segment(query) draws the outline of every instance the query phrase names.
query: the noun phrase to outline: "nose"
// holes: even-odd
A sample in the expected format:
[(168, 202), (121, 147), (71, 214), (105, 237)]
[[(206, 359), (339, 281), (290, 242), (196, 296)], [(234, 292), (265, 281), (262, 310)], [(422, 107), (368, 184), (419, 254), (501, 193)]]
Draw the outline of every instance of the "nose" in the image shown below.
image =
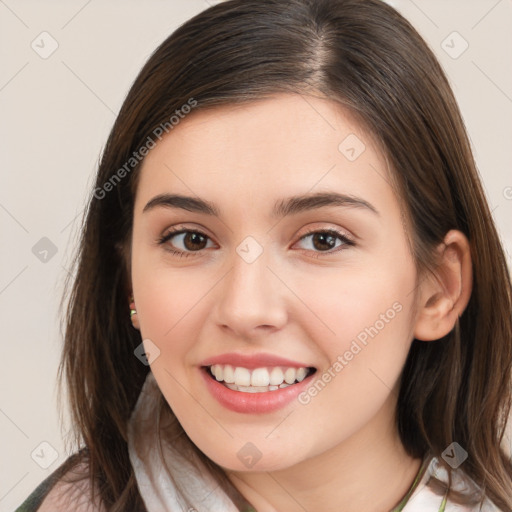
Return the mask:
[(235, 252), (232, 258), (232, 265), (230, 271), (226, 274), (217, 290), (218, 296), (214, 308), (214, 317), (217, 325), (225, 331), (229, 331), (235, 338), (249, 340), (262, 335), (267, 335), (282, 328), (286, 323), (288, 318), (284, 296), (285, 288), (282, 283), (268, 267), (268, 261), (265, 250), (256, 261), (248, 263)]

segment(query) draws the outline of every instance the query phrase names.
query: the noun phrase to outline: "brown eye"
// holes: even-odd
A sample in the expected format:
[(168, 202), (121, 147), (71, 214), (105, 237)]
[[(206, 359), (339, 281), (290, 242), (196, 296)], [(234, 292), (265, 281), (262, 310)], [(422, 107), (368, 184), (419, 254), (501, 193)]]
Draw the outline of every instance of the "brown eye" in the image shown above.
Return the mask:
[(210, 240), (208, 236), (201, 232), (193, 230), (176, 230), (168, 233), (159, 240), (159, 244), (171, 246), (167, 249), (173, 253), (181, 254), (186, 256), (190, 253), (197, 252), (212, 246), (207, 245)]
[(330, 234), (322, 233), (316, 233), (313, 235), (312, 242), (313, 246), (320, 251), (333, 249), (336, 245), (336, 237)]
[(300, 242), (308, 241), (303, 245), (306, 245), (305, 249), (315, 252), (336, 252), (345, 246), (351, 246), (355, 245), (353, 241), (348, 238), (345, 234), (334, 230), (319, 230), (308, 233), (300, 238)]
[(192, 250), (190, 251), (199, 250), (205, 248), (207, 237), (204, 236), (196, 232), (187, 232), (183, 238), (183, 243), (187, 250)]

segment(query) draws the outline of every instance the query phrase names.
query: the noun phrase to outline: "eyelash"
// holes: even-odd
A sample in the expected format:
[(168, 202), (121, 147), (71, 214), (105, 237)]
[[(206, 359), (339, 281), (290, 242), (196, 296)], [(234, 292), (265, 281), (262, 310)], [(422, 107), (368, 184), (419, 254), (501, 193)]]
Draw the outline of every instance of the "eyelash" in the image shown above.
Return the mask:
[[(341, 240), (343, 243), (340, 247), (326, 251), (311, 251), (304, 249), (306, 251), (313, 252), (312, 257), (319, 258), (326, 254), (331, 255), (341, 250), (345, 247), (355, 246), (355, 242), (339, 231), (332, 229), (312, 229), (300, 237), (299, 241), (301, 241), (309, 236), (313, 234), (326, 234), (334, 236)], [(207, 238), (210, 239), (207, 235), (200, 231), (192, 229), (182, 229), (178, 228), (168, 232), (157, 240), (159, 245), (163, 245), (176, 235), (187, 233), (195, 233)], [(200, 252), (202, 251), (181, 251), (170, 248), (166, 248), (167, 251), (174, 255), (182, 257), (188, 257)]]

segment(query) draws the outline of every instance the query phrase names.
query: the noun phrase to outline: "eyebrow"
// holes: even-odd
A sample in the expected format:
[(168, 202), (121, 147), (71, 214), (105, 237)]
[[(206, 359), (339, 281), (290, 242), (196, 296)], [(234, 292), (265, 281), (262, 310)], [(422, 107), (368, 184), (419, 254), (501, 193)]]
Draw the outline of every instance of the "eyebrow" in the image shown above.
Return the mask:
[[(293, 196), (276, 202), (272, 211), (272, 217), (279, 218), (325, 207), (332, 206), (359, 208), (365, 209), (379, 216), (378, 210), (371, 204), (363, 199), (350, 195), (341, 194), (332, 192), (318, 192), (318, 193)], [(159, 194), (151, 199), (144, 207), (143, 212), (144, 213), (157, 207), (161, 207), (184, 210), (213, 216), (220, 217), (220, 210), (215, 204), (197, 197), (193, 197), (176, 194)]]

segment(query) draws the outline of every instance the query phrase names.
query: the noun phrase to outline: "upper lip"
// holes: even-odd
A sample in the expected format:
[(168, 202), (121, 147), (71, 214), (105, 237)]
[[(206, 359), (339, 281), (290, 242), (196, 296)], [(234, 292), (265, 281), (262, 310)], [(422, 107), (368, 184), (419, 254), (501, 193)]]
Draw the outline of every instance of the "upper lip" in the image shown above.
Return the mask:
[(199, 366), (210, 366), (216, 364), (228, 364), (237, 367), (241, 367), (250, 369), (279, 366), (300, 368), (301, 367), (308, 368), (313, 366), (270, 354), (264, 353), (248, 355), (233, 353), (227, 353), (208, 358), (201, 362)]

